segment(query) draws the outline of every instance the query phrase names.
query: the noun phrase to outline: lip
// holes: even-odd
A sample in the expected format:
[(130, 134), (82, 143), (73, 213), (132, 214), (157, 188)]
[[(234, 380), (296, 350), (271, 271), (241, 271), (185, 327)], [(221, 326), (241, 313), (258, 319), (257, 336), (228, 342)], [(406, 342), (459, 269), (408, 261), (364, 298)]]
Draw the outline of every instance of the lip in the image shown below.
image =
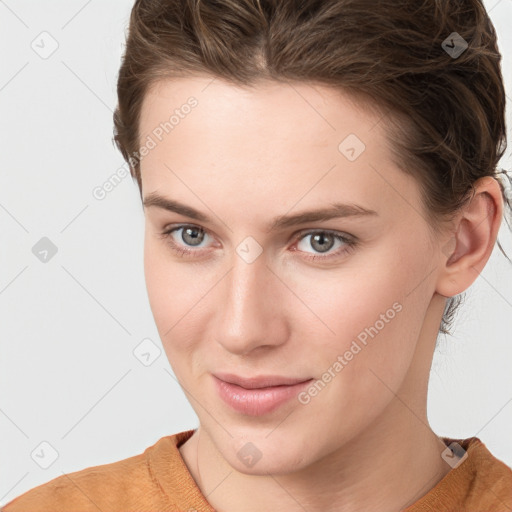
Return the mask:
[(227, 383), (230, 383), (246, 389), (251, 389), (264, 388), (278, 386), (289, 386), (311, 380), (311, 378), (306, 379), (302, 378), (285, 377), (273, 375), (265, 375), (248, 378), (241, 377), (234, 374), (224, 373), (215, 373), (214, 377)]
[[(294, 397), (314, 379), (302, 380), (271, 376), (256, 377), (251, 379), (243, 379), (232, 375), (224, 378), (235, 379), (253, 388), (246, 388), (234, 383), (225, 381), (214, 375), (212, 375), (218, 392), (223, 401), (235, 410), (240, 413), (251, 416), (258, 416), (271, 413)], [(281, 384), (275, 385), (275, 382), (280, 382)], [(283, 382), (288, 382), (288, 384), (283, 384)], [(262, 384), (267, 384), (267, 386), (262, 386)], [(274, 385), (268, 385), (269, 382)]]

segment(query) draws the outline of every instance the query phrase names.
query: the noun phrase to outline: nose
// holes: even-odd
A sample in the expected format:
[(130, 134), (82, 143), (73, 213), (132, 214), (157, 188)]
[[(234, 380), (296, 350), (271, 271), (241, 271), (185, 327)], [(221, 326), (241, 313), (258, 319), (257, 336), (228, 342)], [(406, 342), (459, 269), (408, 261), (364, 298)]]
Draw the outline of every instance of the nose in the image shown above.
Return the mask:
[(262, 253), (253, 263), (248, 263), (235, 253), (233, 260), (233, 265), (217, 288), (217, 321), (214, 336), (218, 343), (228, 352), (238, 355), (246, 355), (254, 351), (278, 346), (283, 343), (289, 336), (286, 319), (283, 315), (283, 293), (284, 285), (267, 265), (266, 260)]

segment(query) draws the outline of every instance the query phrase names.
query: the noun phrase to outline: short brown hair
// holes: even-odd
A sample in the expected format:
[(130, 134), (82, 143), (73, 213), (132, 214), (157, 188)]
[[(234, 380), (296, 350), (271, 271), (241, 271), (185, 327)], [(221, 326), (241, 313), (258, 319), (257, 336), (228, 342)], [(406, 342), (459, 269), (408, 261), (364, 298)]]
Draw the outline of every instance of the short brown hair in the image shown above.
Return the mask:
[[(444, 220), (449, 220), (471, 199), (474, 181), (485, 176), (492, 176), (499, 182), (505, 206), (512, 207), (499, 173), (512, 182), (506, 171), (498, 171), (497, 166), (506, 149), (505, 104), (506, 100), (496, 33), (481, 0), (136, 0), (131, 12), (129, 32), (117, 83), (118, 105), (114, 114), (114, 139), (142, 193), (140, 163), (138, 159), (140, 110), (146, 92), (156, 81), (200, 74), (217, 77), (238, 86), (251, 87), (264, 80), (308, 82), (331, 86), (362, 100), (361, 104), (383, 117), (395, 162), (403, 171), (415, 177), (421, 189), (425, 216), (431, 227), (438, 228)], [(439, 331), (447, 334), (463, 295), (449, 298)]]

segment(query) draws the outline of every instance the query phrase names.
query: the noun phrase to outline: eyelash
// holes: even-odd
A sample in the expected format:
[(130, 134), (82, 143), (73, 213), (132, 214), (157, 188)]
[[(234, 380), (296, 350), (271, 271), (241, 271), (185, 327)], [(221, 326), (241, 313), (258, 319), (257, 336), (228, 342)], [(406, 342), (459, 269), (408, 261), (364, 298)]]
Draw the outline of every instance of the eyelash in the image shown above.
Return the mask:
[[(297, 242), (309, 235), (320, 234), (329, 234), (334, 236), (336, 240), (338, 240), (346, 244), (344, 248), (328, 256), (319, 256), (309, 255), (305, 256), (306, 259), (314, 261), (325, 261), (334, 259), (350, 253), (354, 250), (358, 243), (357, 237), (342, 235), (335, 231), (317, 229), (319, 230), (309, 230), (300, 232), (294, 237)], [(185, 249), (181, 247), (172, 240), (172, 233), (181, 229), (190, 228), (209, 234), (207, 231), (197, 226), (188, 224), (184, 225), (174, 226), (166, 230), (159, 235), (161, 238), (167, 241), (173, 251), (183, 257), (192, 258), (196, 257), (196, 253), (201, 251), (190, 249)]]

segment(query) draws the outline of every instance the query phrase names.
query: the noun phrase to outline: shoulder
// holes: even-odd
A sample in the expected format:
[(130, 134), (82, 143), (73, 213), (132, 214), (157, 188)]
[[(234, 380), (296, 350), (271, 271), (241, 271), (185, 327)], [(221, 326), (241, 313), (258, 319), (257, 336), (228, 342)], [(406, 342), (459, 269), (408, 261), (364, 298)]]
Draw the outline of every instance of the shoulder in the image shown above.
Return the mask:
[(167, 452), (171, 458), (175, 455), (176, 437), (183, 434), (176, 434), (162, 438), (142, 453), (116, 462), (90, 467), (70, 473), (64, 473), (50, 481), (32, 489), (14, 499), (2, 508), (0, 512), (65, 512), (76, 511), (85, 512), (94, 511), (127, 510), (136, 507), (155, 507), (160, 510), (166, 509), (167, 499), (152, 471), (151, 460), (155, 452)]
[(478, 438), (473, 438), (454, 440), (467, 451), (468, 457), (453, 472), (453, 481), (464, 493), (464, 504), (467, 510), (483, 511), (492, 510), (498, 512), (512, 510), (512, 469), (492, 454), (483, 442)]
[(498, 507), (496, 510), (512, 510), (512, 468), (511, 468), (492, 454), (483, 442), (476, 438), (471, 438), (474, 451), (471, 463), (471, 468), (475, 477), (474, 481), (475, 485), (474, 494), (485, 496), (488, 501), (482, 504), (486, 506), (492, 505)]

